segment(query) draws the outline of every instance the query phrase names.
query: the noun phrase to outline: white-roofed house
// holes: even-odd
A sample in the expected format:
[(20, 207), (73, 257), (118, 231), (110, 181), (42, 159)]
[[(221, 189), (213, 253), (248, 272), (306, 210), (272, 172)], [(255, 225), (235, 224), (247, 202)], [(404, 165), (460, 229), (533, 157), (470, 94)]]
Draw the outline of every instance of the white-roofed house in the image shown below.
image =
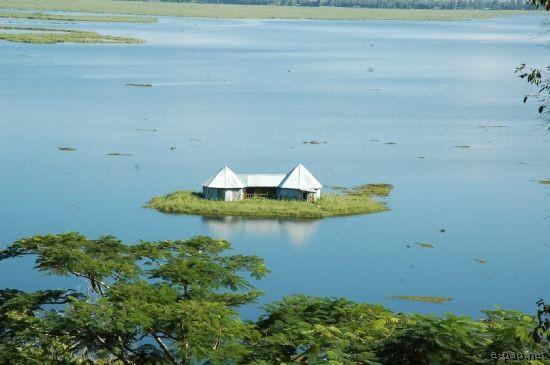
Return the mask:
[(320, 196), (322, 185), (302, 164), (299, 164), (287, 174), (279, 186), (278, 193), (278, 199), (288, 199), (313, 201), (317, 200)]
[(203, 183), (203, 198), (211, 200), (223, 200), (227, 201), (240, 200), (244, 199), (244, 188), (245, 186), (237, 176), (229, 167), (225, 166), (213, 177)]
[(300, 163), (287, 174), (235, 174), (231, 169), (226, 166), (219, 171), (215, 176), (208, 180), (203, 185), (203, 198), (211, 200), (223, 200), (228, 201), (239, 200), (256, 197), (276, 199), (316, 201), (319, 198), (322, 186), (316, 178), (302, 165)]

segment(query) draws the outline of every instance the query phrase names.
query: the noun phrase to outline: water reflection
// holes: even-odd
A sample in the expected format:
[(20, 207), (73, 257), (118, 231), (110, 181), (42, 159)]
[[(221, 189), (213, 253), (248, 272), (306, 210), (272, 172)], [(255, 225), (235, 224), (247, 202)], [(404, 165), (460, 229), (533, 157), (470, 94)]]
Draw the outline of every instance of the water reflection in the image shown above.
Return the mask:
[(239, 217), (233, 217), (228, 216), (224, 217), (203, 217), (202, 220), (208, 227), (214, 236), (221, 237), (225, 239), (229, 239), (237, 235), (242, 234), (273, 236), (282, 235), (286, 236), (293, 245), (300, 246), (307, 244), (312, 236), (318, 228), (320, 220), (299, 220), (277, 219), (255, 219)]

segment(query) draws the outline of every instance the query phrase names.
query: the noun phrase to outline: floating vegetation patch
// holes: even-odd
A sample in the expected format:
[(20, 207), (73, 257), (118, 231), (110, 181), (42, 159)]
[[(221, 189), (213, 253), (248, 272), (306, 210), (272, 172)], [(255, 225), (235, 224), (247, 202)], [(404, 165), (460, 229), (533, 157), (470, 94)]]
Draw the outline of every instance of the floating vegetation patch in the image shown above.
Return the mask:
[(77, 148), (69, 147), (58, 147), (59, 150), (64, 151), (75, 151), (76, 149)]
[(91, 15), (78, 15), (54, 14), (31, 12), (0, 12), (0, 17), (4, 18), (23, 19), (42, 20), (63, 21), (86, 22), (114, 22), (137, 23), (153, 23), (157, 22), (157, 19), (152, 17), (132, 16), (121, 16)]
[(135, 87), (151, 87), (154, 85), (150, 83), (127, 83), (126, 86)]
[(487, 262), (486, 260), (482, 259), (476, 258), (475, 261), (481, 264), (486, 264)]
[(157, 129), (143, 128), (135, 128), (136, 131), (154, 132), (155, 132), (159, 131)]
[(434, 248), (433, 244), (425, 242), (421, 243), (417, 243), (420, 247), (424, 248), (428, 248), (432, 249)]
[(369, 184), (365, 184), (349, 188), (342, 186), (337, 185), (325, 186), (333, 191), (339, 192), (344, 194), (353, 195), (360, 195), (379, 196), (386, 197), (390, 194), (393, 189), (393, 185), (386, 183), (373, 183)]
[(447, 297), (425, 296), (421, 296), (401, 295), (397, 295), (395, 296), (391, 296), (387, 299), (405, 300), (409, 301), (426, 302), (440, 304), (451, 301), (454, 299), (451, 297)]
[(324, 194), (314, 203), (296, 200), (252, 199), (233, 201), (207, 200), (203, 198), (201, 193), (189, 191), (177, 191), (168, 195), (152, 198), (145, 206), (165, 213), (180, 214), (195, 214), (209, 216), (248, 216), (272, 218), (321, 218), (333, 216), (339, 216), (374, 213), (389, 210), (385, 203), (376, 201), (369, 194), (330, 193)]
[(201, 139), (193, 138), (189, 138), (190, 141), (195, 141), (200, 142), (204, 141)]
[(544, 178), (546, 179), (540, 179), (536, 181), (540, 184), (550, 184), (550, 178)]
[(477, 127), (486, 129), (490, 128), (505, 128), (509, 126), (503, 125), (481, 125)]
[(325, 141), (319, 141), (315, 140), (311, 140), (309, 141), (304, 141), (301, 143), (306, 144), (318, 145), (321, 144), (326, 144), (329, 142)]
[(466, 145), (456, 145), (452, 147), (465, 149), (467, 148), (469, 148), (472, 146)]
[(386, 145), (396, 145), (396, 143), (394, 142), (385, 142)]
[(386, 183), (373, 183), (371, 184), (366, 184), (357, 186), (346, 190), (345, 192), (352, 195), (357, 194), (361, 195), (362, 194), (387, 197), (393, 189), (393, 185)]
[(132, 156), (132, 154), (124, 153), (112, 152), (114, 153), (108, 153), (107, 156)]
[(87, 31), (81, 31), (66, 29), (43, 28), (29, 27), (19, 27), (0, 25), (0, 30), (7, 30), (7, 32), (0, 32), (0, 40), (15, 42), (47, 44), (64, 43), (118, 43), (133, 44), (144, 43), (144, 41), (139, 39), (133, 38), (104, 35), (95, 32)]
[(442, 228), (440, 229), (439, 230), (440, 233), (445, 233), (446, 231), (446, 229)]

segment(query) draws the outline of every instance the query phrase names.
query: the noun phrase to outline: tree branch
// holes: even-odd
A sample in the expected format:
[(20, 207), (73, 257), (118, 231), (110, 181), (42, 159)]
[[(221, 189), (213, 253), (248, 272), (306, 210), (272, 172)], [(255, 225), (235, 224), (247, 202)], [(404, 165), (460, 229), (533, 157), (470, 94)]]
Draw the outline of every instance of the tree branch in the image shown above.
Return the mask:
[(166, 345), (159, 336), (153, 333), (152, 336), (156, 341), (159, 345), (163, 351), (167, 356), (172, 364), (177, 365), (178, 365), (177, 361), (176, 360)]

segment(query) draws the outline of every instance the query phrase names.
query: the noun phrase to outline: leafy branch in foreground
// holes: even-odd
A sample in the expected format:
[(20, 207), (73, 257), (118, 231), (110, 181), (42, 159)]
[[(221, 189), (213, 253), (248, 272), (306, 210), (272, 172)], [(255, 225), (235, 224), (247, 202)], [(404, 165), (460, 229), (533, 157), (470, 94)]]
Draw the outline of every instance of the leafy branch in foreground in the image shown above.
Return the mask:
[(537, 316), (498, 309), (485, 312), (485, 319), (475, 320), (466, 316), (437, 316), (395, 313), (379, 305), (353, 302), (342, 298), (323, 298), (295, 295), (267, 305), (258, 321), (243, 321), (236, 311), (237, 307), (255, 302), (259, 295), (247, 278), (261, 279), (268, 272), (262, 260), (255, 256), (229, 255), (229, 242), (201, 236), (186, 240), (146, 242), (128, 245), (112, 236), (89, 239), (76, 232), (19, 239), (0, 252), (0, 261), (29, 255), (35, 259), (35, 269), (43, 273), (79, 278), (88, 285), (80, 290), (41, 290), (27, 293), (14, 289), (0, 290), (0, 364), (90, 365), (209, 364), (415, 364), (493, 364), (489, 354), (509, 351), (525, 354), (537, 354), (548, 351), (548, 307), (541, 301)]
[(546, 118), (550, 117), (550, 66), (548, 66), (544, 69), (534, 68), (528, 69), (525, 64), (521, 64), (515, 71), (521, 79), (525, 78), (528, 83), (536, 87), (536, 92), (533, 94), (524, 96), (523, 102), (526, 103), (529, 98), (535, 98), (539, 104), (538, 112)]
[(4, 290), (0, 294), (0, 363), (11, 363), (15, 357), (21, 359), (16, 363), (67, 364), (85, 362), (102, 363), (98, 360), (124, 364), (141, 364), (154, 362), (170, 364), (189, 364), (193, 359), (230, 360), (236, 361), (249, 351), (242, 342), (254, 333), (252, 326), (241, 321), (235, 309), (240, 305), (253, 303), (260, 294), (242, 275), (247, 274), (258, 279), (268, 274), (263, 261), (256, 256), (226, 255), (222, 254), (231, 247), (228, 242), (204, 237), (197, 237), (184, 241), (140, 242), (134, 246), (126, 245), (112, 236), (106, 236), (93, 240), (76, 233), (39, 236), (19, 240), (0, 252), (0, 260), (29, 255), (35, 256), (37, 270), (51, 274), (80, 277), (88, 283), (90, 292), (48, 291), (25, 293), (13, 290)]
[[(515, 71), (521, 79), (526, 79), (528, 83), (532, 85), (536, 88), (536, 92), (533, 94), (524, 96), (523, 102), (526, 103), (529, 98), (533, 98), (537, 100), (538, 104), (538, 112), (543, 115), (545, 121), (550, 121), (550, 66), (546, 66), (545, 68), (527, 68), (525, 64), (521, 64)], [(535, 5), (538, 9), (544, 9), (550, 12), (550, 0), (527, 0), (527, 3)]]

